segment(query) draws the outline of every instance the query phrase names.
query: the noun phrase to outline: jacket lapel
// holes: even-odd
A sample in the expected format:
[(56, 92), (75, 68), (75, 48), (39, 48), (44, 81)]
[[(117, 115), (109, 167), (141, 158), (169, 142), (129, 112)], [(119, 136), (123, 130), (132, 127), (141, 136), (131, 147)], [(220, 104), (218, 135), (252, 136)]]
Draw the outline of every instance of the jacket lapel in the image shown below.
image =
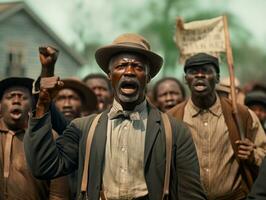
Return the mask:
[(148, 112), (147, 129), (145, 138), (145, 142), (144, 159), (144, 166), (146, 166), (148, 158), (150, 154), (152, 147), (157, 136), (160, 128), (161, 121), (160, 112), (156, 109), (152, 107), (152, 106), (148, 104)]

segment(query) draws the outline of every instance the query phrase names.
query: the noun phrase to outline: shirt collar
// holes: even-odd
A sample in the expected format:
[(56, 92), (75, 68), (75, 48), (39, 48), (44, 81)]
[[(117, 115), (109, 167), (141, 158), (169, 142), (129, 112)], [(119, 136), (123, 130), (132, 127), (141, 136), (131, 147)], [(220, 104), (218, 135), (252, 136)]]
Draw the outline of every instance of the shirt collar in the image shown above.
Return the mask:
[(15, 132), (11, 130), (8, 129), (5, 125), (3, 121), (3, 119), (1, 119), (0, 122), (0, 132), (4, 133), (8, 133), (9, 132), (13, 135), (15, 135), (21, 133), (25, 133), (25, 129), (21, 129)]
[(218, 95), (216, 93), (216, 101), (210, 108), (206, 109), (204, 109), (200, 108), (193, 104), (192, 99), (191, 101), (191, 97), (188, 101), (187, 105), (192, 117), (196, 117), (198, 115), (202, 113), (204, 113), (208, 112), (217, 117), (219, 117), (222, 113), (222, 111), (220, 99)]
[[(111, 114), (112, 116), (115, 113), (117, 113), (121, 111), (125, 111), (120, 103), (118, 102), (114, 99), (112, 106), (108, 114), (109, 119)], [(144, 114), (147, 108), (147, 103), (146, 98), (143, 102), (135, 106), (134, 110), (128, 112), (135, 113), (139, 113), (139, 115), (143, 115), (143, 112)], [(135, 117), (139, 118), (138, 116)]]

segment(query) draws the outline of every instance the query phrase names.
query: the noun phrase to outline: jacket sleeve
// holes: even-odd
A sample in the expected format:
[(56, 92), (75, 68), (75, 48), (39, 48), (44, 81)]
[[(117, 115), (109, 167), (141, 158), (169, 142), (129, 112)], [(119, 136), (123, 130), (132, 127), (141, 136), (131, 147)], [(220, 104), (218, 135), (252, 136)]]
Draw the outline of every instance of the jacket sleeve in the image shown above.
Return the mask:
[(70, 122), (70, 121), (66, 119), (62, 113), (58, 111), (54, 103), (52, 102), (50, 107), (51, 117), (52, 128), (60, 135), (62, 135), (64, 130), (65, 130), (67, 126)]
[(176, 134), (174, 134), (176, 138), (176, 167), (178, 183), (177, 187), (178, 195), (178, 200), (192, 200), (207, 199), (202, 187), (200, 177), (200, 172), (198, 159), (195, 146), (192, 137), (188, 128), (183, 123), (179, 123), (175, 127)]
[(252, 118), (253, 123), (252, 124), (252, 130), (249, 130), (253, 132), (250, 134), (254, 137), (253, 139), (255, 146), (256, 144), (256, 148), (254, 151), (254, 156), (255, 160), (253, 161), (256, 163), (251, 163), (257, 165), (255, 166), (260, 166), (262, 162), (262, 161), (266, 155), (266, 135), (258, 118), (255, 113), (251, 110), (249, 110), (249, 112)]
[(32, 172), (34, 176), (40, 179), (49, 179), (69, 174), (70, 173), (77, 169), (78, 164), (79, 144), (79, 139), (81, 135), (81, 131), (76, 127), (74, 123), (70, 123), (65, 130), (63, 134), (56, 139), (56, 141), (53, 140), (51, 120), (50, 111), (40, 118), (39, 119), (30, 117), (29, 122), (29, 126), (24, 138), (24, 146), (26, 158), (28, 165)]
[(66, 200), (70, 199), (70, 190), (68, 182), (68, 177), (66, 176), (62, 176), (64, 177), (59, 177), (55, 179), (52, 179), (50, 183), (49, 194), (49, 200)]
[(266, 159), (264, 159), (260, 168), (260, 171), (258, 176), (253, 186), (252, 187), (251, 191), (248, 196), (246, 200), (262, 200), (266, 198)]

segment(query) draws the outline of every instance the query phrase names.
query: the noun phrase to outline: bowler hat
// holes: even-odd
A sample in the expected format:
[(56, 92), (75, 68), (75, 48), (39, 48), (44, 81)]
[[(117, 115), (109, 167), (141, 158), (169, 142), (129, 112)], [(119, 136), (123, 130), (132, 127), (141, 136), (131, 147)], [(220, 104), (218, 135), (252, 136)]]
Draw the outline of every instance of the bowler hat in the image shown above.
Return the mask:
[(143, 37), (139, 35), (131, 33), (126, 33), (121, 35), (114, 40), (111, 45), (104, 46), (100, 48), (96, 51), (95, 56), (96, 61), (105, 73), (109, 73), (109, 62), (112, 57), (116, 54), (126, 52), (130, 52), (137, 53), (143, 55), (149, 60), (150, 64), (150, 76), (153, 78), (160, 70), (163, 63), (163, 58), (157, 54), (151, 51), (150, 48), (149, 42)]
[(67, 89), (71, 89), (77, 93), (80, 97), (82, 102), (82, 106), (85, 111), (96, 111), (97, 109), (97, 98), (93, 91), (82, 82), (81, 81), (70, 78), (66, 79), (62, 79), (62, 80), (64, 84), (62, 88), (62, 89), (66, 88)]
[(4, 79), (0, 81), (0, 99), (2, 99), (4, 93), (8, 88), (16, 86), (24, 87), (28, 89), (31, 95), (32, 91), (32, 85), (34, 80), (30, 78), (22, 77), (10, 77), (5, 79)]
[(264, 105), (265, 108), (266, 106), (266, 93), (262, 91), (252, 91), (248, 93), (247, 92), (244, 103), (248, 106), (258, 104)]
[(218, 74), (220, 72), (218, 58), (215, 57), (211, 55), (204, 53), (199, 53), (195, 55), (194, 55), (187, 59), (185, 63), (184, 70), (186, 72), (188, 68), (200, 66), (207, 64), (212, 64), (215, 68), (215, 69)]

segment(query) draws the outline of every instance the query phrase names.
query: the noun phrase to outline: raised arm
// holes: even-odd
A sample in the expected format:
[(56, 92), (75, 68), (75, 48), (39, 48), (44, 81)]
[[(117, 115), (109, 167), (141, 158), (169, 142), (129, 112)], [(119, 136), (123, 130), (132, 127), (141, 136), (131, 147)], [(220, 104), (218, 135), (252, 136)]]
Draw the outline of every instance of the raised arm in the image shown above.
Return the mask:
[[(74, 124), (69, 125), (64, 136), (60, 137), (54, 142), (52, 131), (51, 114), (50, 109), (52, 100), (62, 84), (58, 77), (53, 76), (54, 66), (59, 52), (51, 47), (42, 47), (39, 49), (40, 59), (42, 66), (42, 70), (40, 84), (40, 90), (39, 92), (35, 111), (29, 119), (29, 126), (24, 138), (24, 147), (27, 161), (34, 175), (39, 178), (48, 179), (70, 173), (77, 168), (78, 156), (78, 147), (80, 132), (80, 130), (76, 128)], [(64, 129), (67, 127), (64, 123)]]

